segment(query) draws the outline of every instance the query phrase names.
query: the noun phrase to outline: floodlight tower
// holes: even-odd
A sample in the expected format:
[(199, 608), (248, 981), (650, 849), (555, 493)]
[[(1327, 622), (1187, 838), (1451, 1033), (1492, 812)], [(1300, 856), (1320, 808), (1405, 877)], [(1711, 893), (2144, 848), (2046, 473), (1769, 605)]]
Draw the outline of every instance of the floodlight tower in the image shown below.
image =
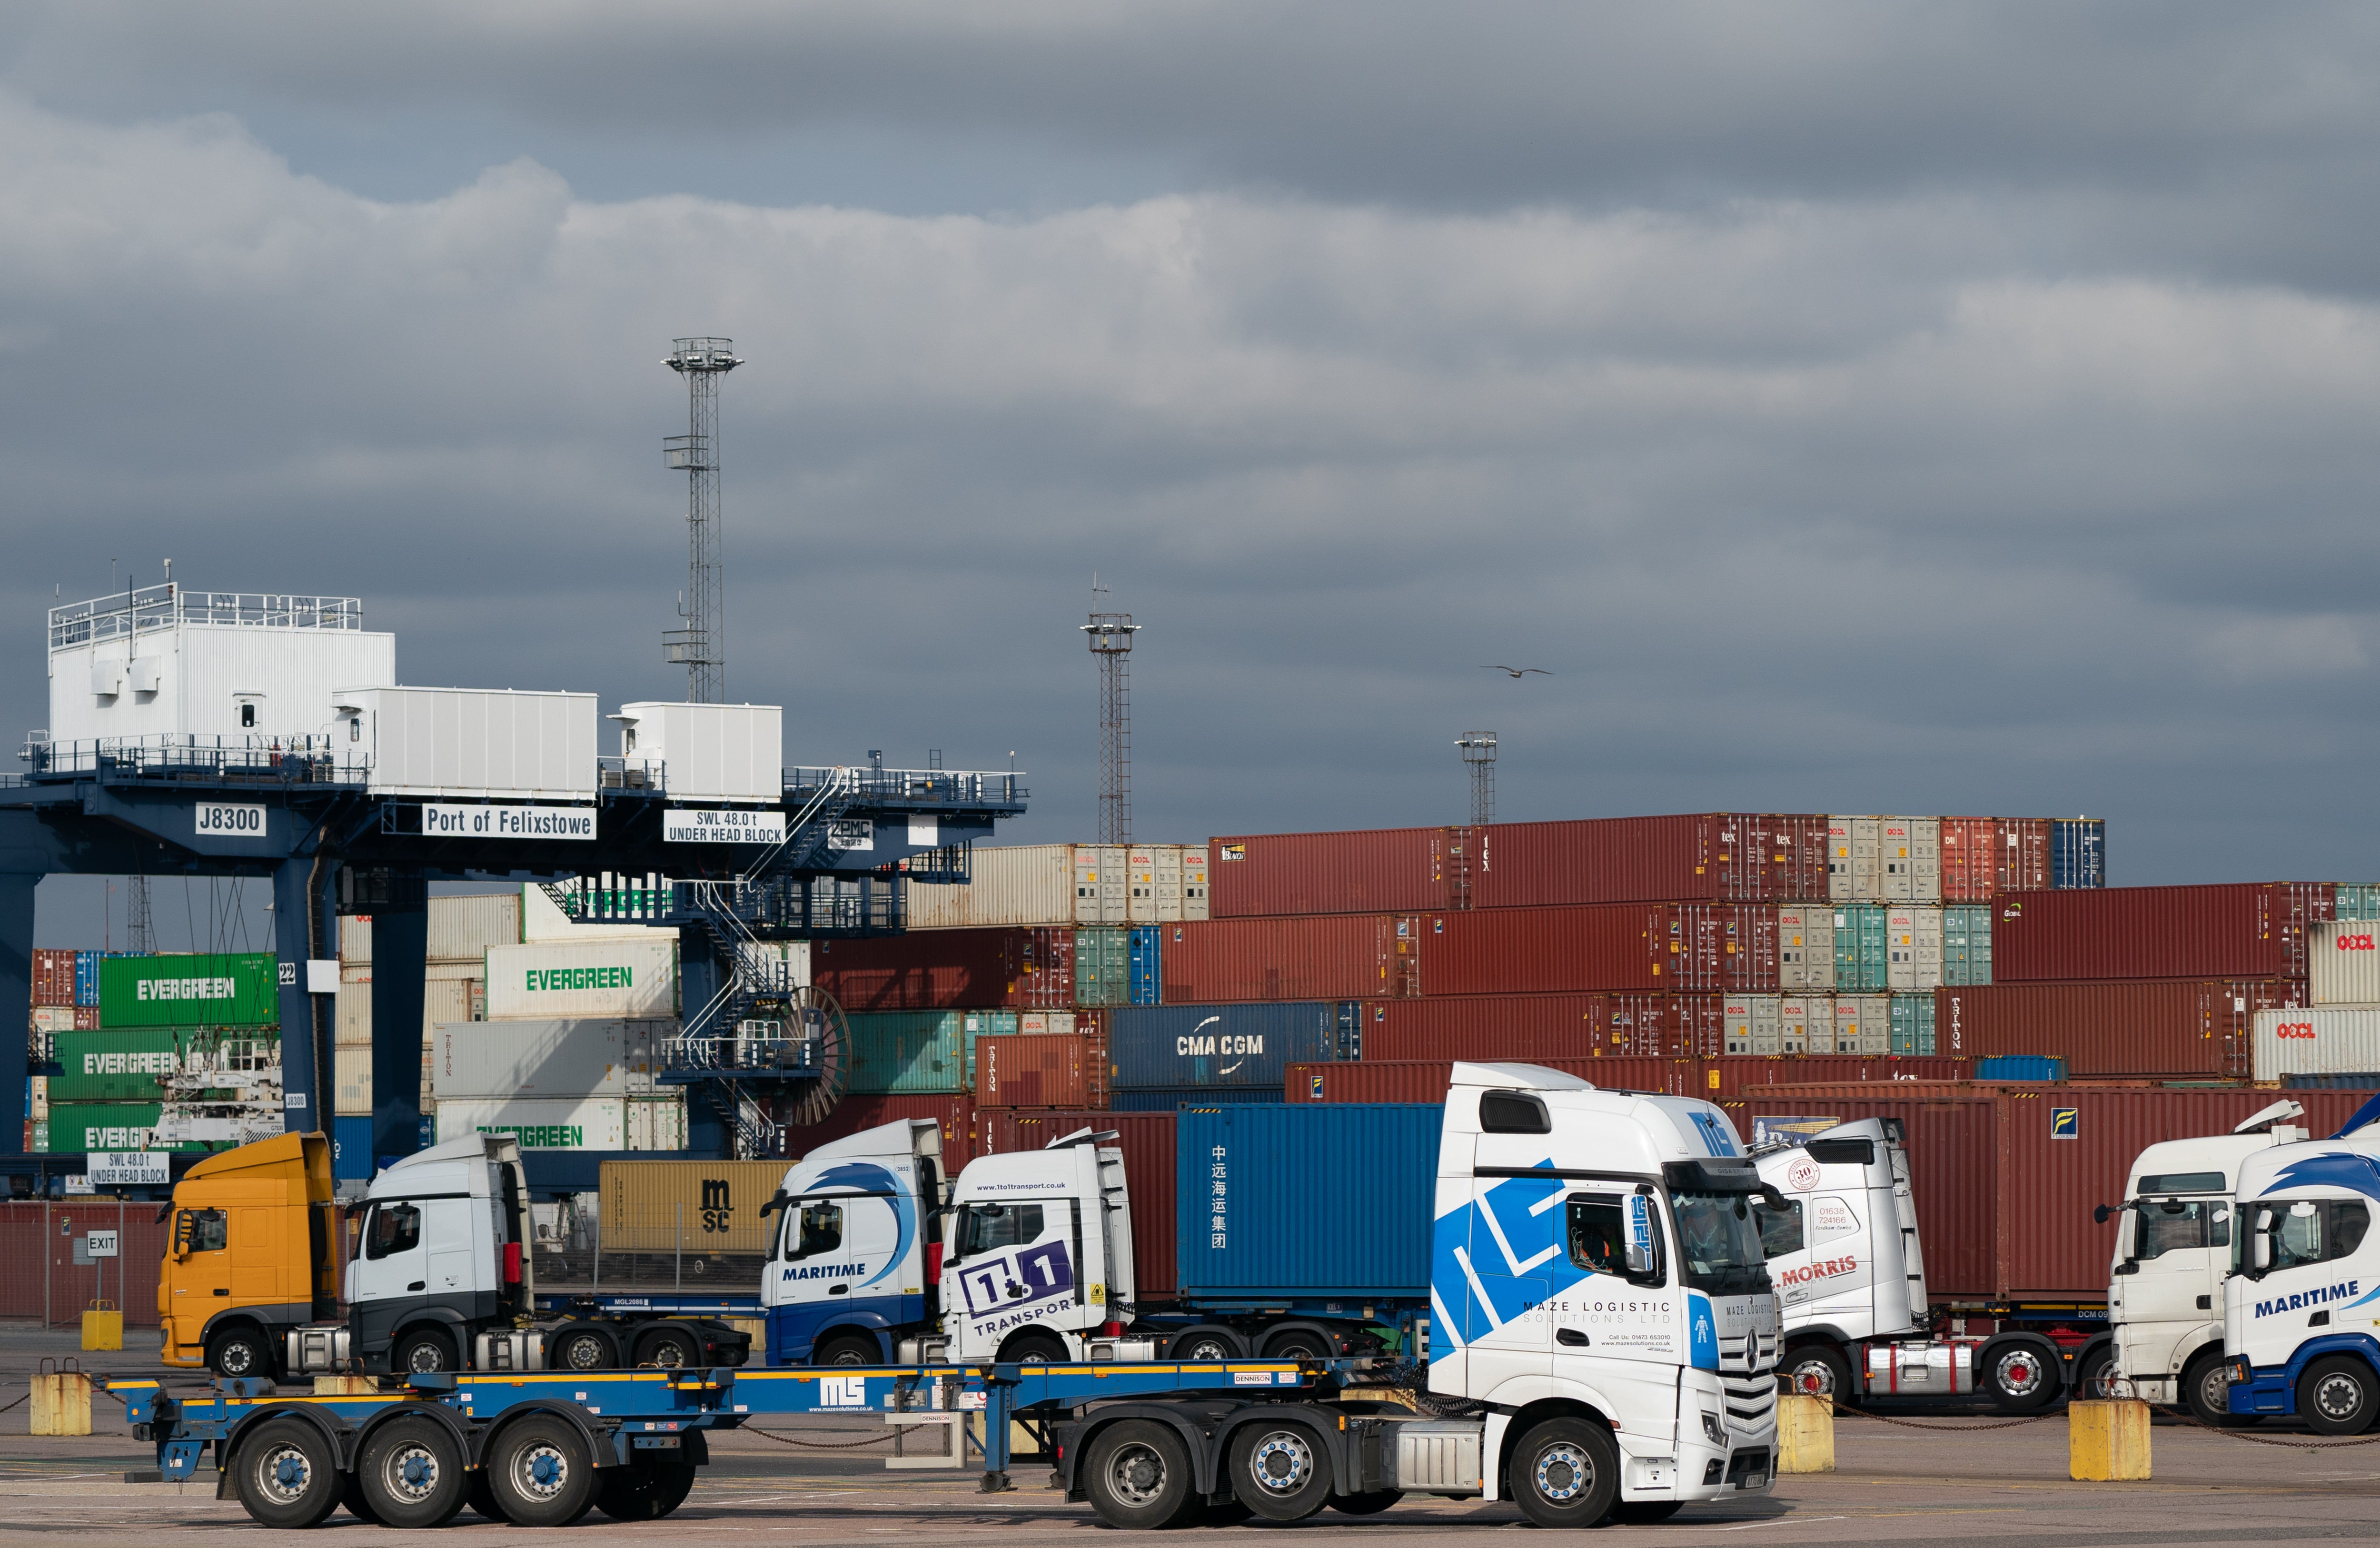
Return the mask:
[(137, 956), (153, 954), (156, 949), (148, 877), (144, 873), (127, 876), (127, 900), (128, 952)]
[(1485, 827), (1494, 822), (1494, 766), (1499, 743), (1494, 732), (1468, 732), (1455, 741), (1463, 760), (1471, 771), (1471, 823), (1474, 827)]
[[(1130, 845), (1130, 750), (1127, 662), (1136, 627), (1128, 614), (1093, 611), (1082, 629), (1100, 664), (1101, 696), (1099, 843), (1111, 846)], [(1104, 590), (1094, 579), (1094, 607)]]
[(724, 634), (717, 417), (718, 378), (744, 362), (732, 354), (732, 340), (722, 337), (676, 338), (674, 352), (662, 362), (685, 377), (689, 396), (688, 433), (664, 439), (666, 464), (689, 473), (687, 589), (678, 609), (682, 625), (664, 633), (664, 659), (688, 667), (688, 702), (720, 702), (724, 696)]

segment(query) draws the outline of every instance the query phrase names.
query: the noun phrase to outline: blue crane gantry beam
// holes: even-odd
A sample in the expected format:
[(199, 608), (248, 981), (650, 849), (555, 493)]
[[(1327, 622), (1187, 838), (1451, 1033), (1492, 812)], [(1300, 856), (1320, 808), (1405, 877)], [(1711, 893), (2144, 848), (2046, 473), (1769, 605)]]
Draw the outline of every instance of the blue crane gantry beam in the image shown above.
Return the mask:
[[(429, 798), (372, 794), (359, 775), (302, 756), (227, 762), (216, 756), (176, 765), (149, 751), (121, 760), (103, 756), (0, 779), (0, 1026), (28, 1024), (36, 887), (47, 874), (135, 874), (255, 878), (272, 882), (279, 971), (283, 1073), (290, 1129), (326, 1127), (332, 1036), (330, 995), (310, 993), (307, 962), (336, 957), (336, 916), (343, 911), (374, 915), (373, 1029), (374, 1154), (408, 1154), (417, 1145), (428, 882), (551, 882), (609, 873), (668, 876), (678, 885), (655, 921), (681, 926), (682, 1004), (710, 1005), (734, 958), (722, 927), (758, 939), (875, 933), (899, 929), (896, 870), (912, 862), (938, 879), (964, 880), (966, 847), (1025, 809), (1018, 775), (857, 768), (787, 770), (782, 811), (789, 832), (784, 845), (664, 839), (664, 812), (692, 805), (606, 771), (595, 805), (551, 809), (594, 815), (591, 838), (424, 835), (422, 811)], [(0, 1072), (0, 1169), (13, 1178), (84, 1171), (80, 1155), (10, 1155), (24, 1129), (24, 1082)], [(718, 1124), (697, 1122), (694, 1151), (724, 1145)], [(825, 892), (856, 894), (859, 906), (821, 911), (815, 897)], [(736, 919), (721, 914), (720, 897), (753, 899)]]

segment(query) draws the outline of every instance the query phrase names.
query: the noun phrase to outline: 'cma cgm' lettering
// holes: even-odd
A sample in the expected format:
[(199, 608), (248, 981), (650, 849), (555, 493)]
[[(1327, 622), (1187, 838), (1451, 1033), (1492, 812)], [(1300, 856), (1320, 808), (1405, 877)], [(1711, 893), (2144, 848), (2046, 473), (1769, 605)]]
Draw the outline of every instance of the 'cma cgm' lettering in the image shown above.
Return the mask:
[(2354, 1298), (2358, 1292), (2360, 1281), (2350, 1281), (2255, 1304), (2253, 1315), (2260, 1318), (2273, 1313), (2295, 1310), (2326, 1302)]
[(2280, 1039), (2291, 1039), (2313, 1040), (2316, 1037), (2312, 1022), (2277, 1024), (2276, 1036)]
[(2340, 933), (2335, 937), (2336, 949), (2342, 951), (2362, 951), (2367, 952), (2374, 950), (2374, 935), (2369, 932), (2355, 934)]
[(528, 969), (526, 976), (526, 988), (530, 993), (588, 989), (632, 988), (632, 969), (620, 967)]
[(1263, 1053), (1263, 1038), (1261, 1034), (1243, 1034), (1239, 1035), (1184, 1035), (1177, 1038), (1177, 1054), (1183, 1055), (1259, 1054)]

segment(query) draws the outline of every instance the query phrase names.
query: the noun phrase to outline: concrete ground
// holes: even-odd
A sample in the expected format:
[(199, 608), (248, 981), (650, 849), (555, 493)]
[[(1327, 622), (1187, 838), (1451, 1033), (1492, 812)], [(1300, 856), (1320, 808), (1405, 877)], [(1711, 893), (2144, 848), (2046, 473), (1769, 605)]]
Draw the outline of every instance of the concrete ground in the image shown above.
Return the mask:
[[(1924, 1430), (1853, 1416), (1837, 1420), (1838, 1472), (1780, 1479), (1773, 1493), (1690, 1507), (1662, 1526), (1603, 1529), (1597, 1543), (1721, 1548), (1727, 1543), (1916, 1543), (1937, 1548), (2014, 1539), (2017, 1548), (2121, 1548), (2128, 1544), (2253, 1543), (2258, 1547), (2331, 1540), (2380, 1540), (2380, 1444), (2298, 1450), (2161, 1421), (2154, 1432), (2155, 1480), (2118, 1485), (2069, 1482), (2063, 1417), (2010, 1429), (1973, 1410), (1897, 1407), (1883, 1412)], [(1067, 1504), (1038, 1487), (1047, 1474), (1020, 1468), (1016, 1493), (984, 1497), (966, 1476), (886, 1472), (881, 1434), (843, 1420), (771, 1424), (770, 1432), (836, 1449), (807, 1449), (759, 1433), (726, 1433), (712, 1442), (713, 1461), (685, 1506), (664, 1522), (624, 1526), (592, 1514), (577, 1527), (533, 1536), (465, 1514), (444, 1530), (460, 1541), (638, 1545), (733, 1533), (733, 1541), (859, 1545), (894, 1535), (923, 1548), (1054, 1543), (1108, 1532), (1086, 1506)], [(90, 1438), (30, 1438), (24, 1405), (0, 1414), (0, 1544), (67, 1539), (103, 1543), (258, 1542), (260, 1531), (235, 1502), (215, 1502), (212, 1472), (188, 1487), (123, 1482), (125, 1472), (155, 1465), (103, 1398)], [(1505, 1530), (1533, 1531), (1513, 1506), (1414, 1499), (1361, 1521), (1325, 1513), (1295, 1527), (1240, 1526), (1187, 1537), (1289, 1532), (1311, 1542), (1380, 1534), (1458, 1547)], [(123, 1355), (80, 1355), (71, 1333), (0, 1323), (0, 1406), (25, 1394), (27, 1374), (42, 1357), (70, 1357), (115, 1375), (164, 1374), (153, 1359), (153, 1335), (132, 1334)], [(386, 1539), (339, 1513), (322, 1530), (361, 1542)], [(2252, 1432), (2265, 1441), (2309, 1442), (2302, 1430), (2265, 1425)]]

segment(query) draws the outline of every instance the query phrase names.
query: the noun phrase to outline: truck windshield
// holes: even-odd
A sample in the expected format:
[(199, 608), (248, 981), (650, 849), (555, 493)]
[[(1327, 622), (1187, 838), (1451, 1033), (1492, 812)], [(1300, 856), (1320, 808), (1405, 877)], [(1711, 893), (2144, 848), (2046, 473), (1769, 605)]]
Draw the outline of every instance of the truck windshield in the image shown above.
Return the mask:
[(1687, 1285), (1708, 1294), (1764, 1294), (1771, 1292), (1758, 1226), (1753, 1216), (1750, 1199), (1743, 1195), (1679, 1192), (1670, 1197), (1679, 1227), (1681, 1257)]
[[(2269, 1236), (2271, 1246), (2267, 1272), (2310, 1265), (2350, 1256), (2359, 1249), (2369, 1226), (2369, 1213), (2362, 1201), (2267, 1201), (2246, 1206), (2258, 1229)], [(2251, 1266), (2246, 1271), (2252, 1278), (2262, 1274)]]

